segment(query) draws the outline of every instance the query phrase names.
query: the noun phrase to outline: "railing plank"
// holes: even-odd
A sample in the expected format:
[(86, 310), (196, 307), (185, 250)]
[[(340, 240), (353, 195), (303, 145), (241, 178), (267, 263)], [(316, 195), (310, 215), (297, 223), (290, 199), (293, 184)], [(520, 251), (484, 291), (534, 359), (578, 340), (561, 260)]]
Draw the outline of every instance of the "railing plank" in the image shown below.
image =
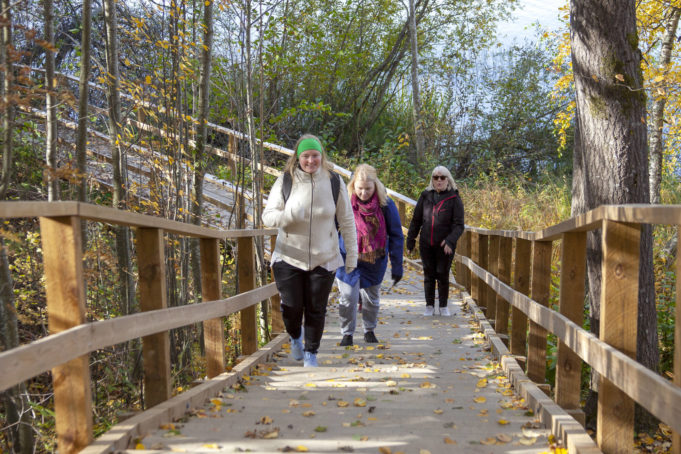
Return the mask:
[[(85, 294), (83, 280), (81, 224), (79, 217), (72, 216), (56, 218), (40, 218), (40, 226), (46, 284), (46, 295), (49, 331), (53, 333), (58, 333), (83, 324), (85, 320)], [(92, 414), (91, 383), (88, 356), (84, 355), (58, 363), (52, 370), (57, 445), (60, 453), (76, 453), (86, 447), (92, 440)], [(8, 368), (1, 368), (3, 375), (8, 372)]]
[[(488, 269), (489, 261), (489, 235), (478, 234), (477, 248), (478, 250), (479, 265), (484, 269)], [(488, 297), (487, 295), (491, 293), (484, 281), (478, 279), (479, 299), (477, 301), (480, 306), (484, 305), (484, 312), (487, 318), (491, 317), (487, 306), (488, 304)]]
[[(530, 272), (532, 243), (527, 240), (518, 238), (516, 241), (515, 254), (514, 277), (513, 288), (525, 295), (529, 295), (530, 291)], [(513, 305), (512, 312), (512, 326), (510, 344), (510, 349), (512, 354), (520, 357), (526, 357), (527, 353), (527, 316), (518, 308)]]
[[(219, 241), (214, 239), (200, 239), (202, 296), (202, 301), (213, 301), (221, 298), (221, 281), (220, 248)], [(225, 372), (225, 350), (223, 316), (203, 321), (204, 338), (206, 361), (206, 372), (209, 379)]]
[(0, 353), (0, 368), (3, 372), (0, 376), (0, 391), (87, 353), (130, 340), (234, 313), (270, 297), (277, 292), (275, 284), (269, 284), (229, 298), (193, 305), (187, 305), (129, 315), (81, 325), (5, 352)]
[[(551, 266), (552, 242), (534, 242), (533, 249), (532, 271), (531, 294), (532, 299), (544, 306), (548, 306), (550, 294)], [(530, 379), (539, 384), (544, 384), (546, 377), (546, 363), (547, 331), (542, 327), (534, 322), (530, 322), (528, 346), (527, 374)]]
[[(512, 255), (512, 238), (498, 237), (500, 242), (499, 249), (498, 274), (499, 279), (506, 284), (510, 284)], [(496, 305), (495, 330), (500, 334), (508, 334), (509, 309), (509, 305), (500, 295), (496, 294)], [(508, 347), (509, 344), (508, 338), (505, 342)]]
[[(498, 278), (499, 260), (500, 237), (492, 234), (489, 238), (488, 262), (489, 270), (492, 274)], [(487, 308), (488, 320), (493, 321), (493, 325), (496, 330), (496, 300), (497, 296), (491, 289), (487, 288), (485, 305)]]
[[(271, 320), (273, 334), (278, 334), (286, 332), (285, 327), (282, 316), (280, 296), (277, 292), (275, 295), (270, 298), (271, 304)], [(275, 251), (276, 236), (271, 236), (271, 251)], [(274, 274), (270, 268), (271, 279), (274, 283)]]
[[(140, 308), (143, 312), (167, 308), (166, 275), (163, 230), (143, 228), (137, 230), (137, 255), (139, 274), (139, 287)], [(145, 407), (150, 408), (165, 401), (171, 397), (171, 378), (169, 333), (166, 331), (142, 337), (144, 376), (144, 389)]]
[[(675, 322), (674, 353), (674, 377), (673, 382), (677, 387), (681, 387), (681, 300), (681, 257), (679, 257), (678, 246), (681, 242), (681, 225), (677, 225), (677, 241), (676, 270), (676, 287)], [(681, 454), (681, 431), (674, 431), (672, 439), (672, 454)]]
[[(479, 246), (480, 238), (479, 233), (472, 231), (470, 233), (470, 247), (469, 251), (471, 260), (476, 264), (480, 264), (480, 250)], [(471, 277), (471, 288), (470, 290), (471, 296), (476, 302), (480, 303), (481, 289), (482, 283), (480, 279), (474, 274)]]
[(610, 381), (659, 419), (663, 421), (676, 431), (681, 432), (681, 389), (620, 351), (614, 348), (574, 323), (561, 314), (539, 304), (528, 297), (504, 284), (466, 257), (459, 256), (458, 260), (462, 260), (471, 271), (485, 281), (508, 302), (523, 313), (531, 320), (552, 333), (574, 351), (598, 373)]
[[(640, 233), (640, 225), (604, 221), (602, 232), (603, 249), (600, 324), (600, 336), (602, 340), (632, 358), (636, 356)], [(606, 378), (602, 377), (599, 385), (597, 423), (597, 441), (602, 450), (606, 453), (628, 452), (632, 447), (634, 430), (634, 401), (624, 392)]]
[[(239, 286), (238, 291), (242, 293), (255, 287), (255, 280), (254, 253), (253, 240), (250, 238), (238, 238), (238, 256), (237, 260), (238, 266), (238, 278)], [(245, 355), (249, 355), (258, 350), (257, 339), (257, 327), (256, 306), (251, 306), (241, 311), (241, 330), (242, 352)]]
[[(581, 232), (563, 234), (561, 257), (560, 296), (560, 313), (578, 325), (582, 326), (584, 309), (586, 257), (586, 232)], [(555, 389), (556, 403), (567, 410), (580, 409), (580, 391), (582, 362), (580, 358), (562, 342), (559, 340), (556, 364), (556, 384)]]

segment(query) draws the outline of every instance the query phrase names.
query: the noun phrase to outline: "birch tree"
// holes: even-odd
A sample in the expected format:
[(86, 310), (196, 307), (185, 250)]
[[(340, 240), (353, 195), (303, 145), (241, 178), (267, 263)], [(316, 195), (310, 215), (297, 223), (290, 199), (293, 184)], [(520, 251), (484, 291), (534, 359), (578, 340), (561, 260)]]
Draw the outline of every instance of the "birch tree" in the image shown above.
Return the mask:
[(45, 27), (45, 40), (47, 45), (45, 51), (45, 77), (46, 99), (46, 154), (47, 176), (48, 201), (54, 201), (59, 199), (59, 180), (56, 175), (57, 165), (57, 141), (58, 137), (57, 120), (57, 105), (55, 70), (54, 45), (54, 9), (53, 0), (43, 0)]
[(91, 38), (91, 0), (83, 0), (82, 5), (82, 22), (81, 55), (78, 108), (78, 124), (76, 136), (76, 152), (77, 168), (79, 173), (78, 196), (78, 200), (82, 202), (87, 202), (87, 184), (86, 173), (88, 122), (89, 80), (91, 69), (91, 50), (90, 46)]

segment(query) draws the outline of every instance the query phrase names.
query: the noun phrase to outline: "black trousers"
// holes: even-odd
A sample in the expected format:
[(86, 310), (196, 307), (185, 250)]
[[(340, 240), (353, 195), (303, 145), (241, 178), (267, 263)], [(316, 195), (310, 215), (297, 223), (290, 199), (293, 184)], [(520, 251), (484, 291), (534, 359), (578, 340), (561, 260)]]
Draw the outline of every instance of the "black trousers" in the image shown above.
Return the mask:
[(434, 306), (435, 298), (435, 287), (437, 282), (438, 292), (439, 306), (443, 307), (447, 306), (449, 291), (449, 276), (454, 254), (446, 255), (442, 246), (431, 246), (420, 242), (419, 247), (423, 266), (424, 280), (424, 292), (427, 306)]
[(309, 271), (300, 269), (282, 261), (278, 261), (272, 265), (275, 282), (281, 298), (282, 317), (288, 334), (293, 338), (298, 339), (301, 333), (301, 327), (304, 321), (305, 352), (317, 353), (319, 348), (324, 328), (328, 298), (335, 278), (335, 271), (328, 271), (321, 266)]

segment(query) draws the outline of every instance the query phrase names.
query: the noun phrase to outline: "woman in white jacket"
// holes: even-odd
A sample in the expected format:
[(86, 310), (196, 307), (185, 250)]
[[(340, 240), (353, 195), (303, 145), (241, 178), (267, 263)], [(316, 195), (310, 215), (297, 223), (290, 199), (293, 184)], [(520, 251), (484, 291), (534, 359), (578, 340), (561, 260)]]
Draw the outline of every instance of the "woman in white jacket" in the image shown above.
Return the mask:
[[(304, 359), (304, 367), (317, 367), (316, 357), (324, 328), (326, 309), (336, 270), (344, 264), (339, 248), (336, 222), (347, 244), (355, 246), (348, 248), (345, 263), (346, 272), (351, 272), (357, 265), (357, 244), (354, 217), (347, 191), (339, 191), (335, 199), (330, 178), (341, 178), (330, 170), (334, 167), (327, 159), (321, 142), (317, 137), (308, 134), (301, 137), (294, 148), (295, 152), (287, 162), (282, 175), (275, 182), (270, 192), (262, 218), (265, 225), (279, 229), (271, 262), (275, 280), (281, 299), (282, 316), (287, 332), (290, 336), (292, 356), (297, 360)], [(285, 197), (285, 176), (287, 172), (290, 177), (290, 193)]]

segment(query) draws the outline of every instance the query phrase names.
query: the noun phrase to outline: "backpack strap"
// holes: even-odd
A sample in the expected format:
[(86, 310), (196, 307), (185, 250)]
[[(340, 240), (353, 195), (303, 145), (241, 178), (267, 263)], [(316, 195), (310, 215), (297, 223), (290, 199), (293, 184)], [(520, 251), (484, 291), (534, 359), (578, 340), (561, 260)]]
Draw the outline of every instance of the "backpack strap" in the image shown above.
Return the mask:
[(284, 203), (286, 203), (290, 195), (292, 186), (292, 179), (291, 175), (288, 171), (284, 171), (283, 176), (283, 180), (281, 189), (282, 193), (282, 196), (284, 200)]

